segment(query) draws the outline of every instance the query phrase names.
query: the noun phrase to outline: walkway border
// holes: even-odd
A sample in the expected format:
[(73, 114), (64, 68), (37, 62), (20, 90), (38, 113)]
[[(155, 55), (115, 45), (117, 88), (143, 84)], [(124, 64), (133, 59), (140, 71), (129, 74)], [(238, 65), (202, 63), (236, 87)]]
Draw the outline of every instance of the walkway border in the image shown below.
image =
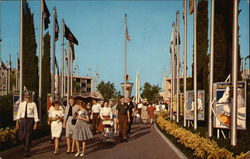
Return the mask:
[[(1, 152), (0, 153), (0, 159), (4, 159), (6, 157), (10, 154), (19, 152), (23, 150), (24, 150), (24, 146), (23, 145), (19, 145), (19, 146), (14, 147)], [(50, 140), (51, 136), (46, 136), (39, 139), (35, 140), (32, 141), (32, 146), (38, 145), (39, 143), (44, 142)]]
[(155, 123), (154, 124), (154, 128), (155, 128), (157, 132), (162, 138), (172, 149), (179, 157), (181, 159), (189, 159), (182, 153), (184, 152), (182, 152), (168, 139), (159, 129)]

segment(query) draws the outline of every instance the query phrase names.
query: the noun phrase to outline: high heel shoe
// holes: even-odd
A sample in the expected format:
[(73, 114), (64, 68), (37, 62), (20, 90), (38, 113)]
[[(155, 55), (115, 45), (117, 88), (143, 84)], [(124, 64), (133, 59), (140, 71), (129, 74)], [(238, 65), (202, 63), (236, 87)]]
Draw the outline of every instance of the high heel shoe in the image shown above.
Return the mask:
[(83, 151), (80, 155), (81, 157), (85, 156), (84, 152)]
[(80, 152), (77, 152), (75, 155), (75, 157), (78, 157), (80, 154)]

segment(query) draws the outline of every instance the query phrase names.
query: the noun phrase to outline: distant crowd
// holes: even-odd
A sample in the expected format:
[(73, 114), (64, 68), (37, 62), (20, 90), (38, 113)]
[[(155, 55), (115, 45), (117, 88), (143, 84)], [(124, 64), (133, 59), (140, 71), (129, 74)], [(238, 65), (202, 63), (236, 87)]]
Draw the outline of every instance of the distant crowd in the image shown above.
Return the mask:
[[(131, 128), (132, 124), (153, 124), (156, 115), (167, 109), (166, 105), (160, 101), (156, 103), (139, 102), (138, 104), (134, 103), (130, 97), (126, 99), (123, 97), (114, 101), (98, 101), (98, 99), (94, 99), (87, 103), (81, 100), (75, 100), (72, 95), (69, 99), (67, 107), (62, 105), (56, 99), (48, 111), (48, 123), (51, 127), (51, 137), (54, 144), (54, 154), (58, 154), (59, 148), (59, 143), (61, 138), (64, 133), (63, 128), (65, 129), (65, 135), (67, 142), (67, 149), (66, 153), (69, 154), (75, 153), (75, 156), (84, 156), (85, 154), (86, 141), (92, 138), (96, 134), (102, 134), (104, 143), (106, 141), (111, 141), (116, 142), (112, 139), (115, 134), (119, 134), (120, 142), (127, 142), (129, 134), (131, 133)], [(19, 136), (25, 147), (25, 153), (24, 157), (29, 157), (30, 155), (31, 144), (32, 136), (31, 138), (32, 131), (37, 128), (38, 116), (36, 104), (30, 100), (30, 95), (26, 94), (24, 97), (24, 102), (20, 103), (17, 115), (16, 129), (19, 129)], [(76, 154), (74, 150), (75, 146), (77, 150)]]

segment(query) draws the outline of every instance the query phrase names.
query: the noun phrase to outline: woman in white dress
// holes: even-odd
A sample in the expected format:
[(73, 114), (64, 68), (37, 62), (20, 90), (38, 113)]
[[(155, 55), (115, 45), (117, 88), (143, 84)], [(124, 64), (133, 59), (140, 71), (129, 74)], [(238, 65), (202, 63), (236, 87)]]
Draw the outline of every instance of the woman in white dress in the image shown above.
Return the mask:
[(58, 153), (59, 138), (60, 138), (62, 132), (62, 128), (63, 124), (62, 125), (64, 115), (64, 111), (62, 107), (60, 105), (58, 101), (55, 101), (54, 103), (54, 107), (51, 108), (49, 112), (49, 120), (51, 123), (51, 132), (52, 138), (54, 138), (55, 149), (54, 150), (54, 154)]

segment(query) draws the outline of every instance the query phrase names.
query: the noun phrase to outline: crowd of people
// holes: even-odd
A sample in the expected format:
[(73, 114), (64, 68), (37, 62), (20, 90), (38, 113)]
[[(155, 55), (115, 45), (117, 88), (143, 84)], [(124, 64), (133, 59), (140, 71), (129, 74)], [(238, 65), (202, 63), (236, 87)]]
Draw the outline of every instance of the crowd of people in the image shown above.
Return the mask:
[[(75, 156), (84, 156), (85, 152), (86, 142), (100, 132), (105, 140), (108, 136), (104, 133), (105, 127), (105, 121), (111, 121), (113, 129), (112, 128), (114, 134), (119, 134), (120, 142), (128, 142), (128, 136), (131, 132), (131, 128), (132, 124), (153, 124), (155, 116), (160, 112), (166, 110), (166, 106), (162, 102), (154, 103), (141, 102), (137, 104), (133, 103), (131, 98), (126, 99), (122, 96), (121, 98), (114, 101), (99, 101), (95, 99), (88, 103), (81, 100), (75, 100), (74, 97), (70, 97), (67, 107), (62, 105), (56, 99), (48, 111), (48, 123), (51, 127), (51, 135), (54, 145), (54, 154), (59, 153), (59, 143), (65, 128), (65, 135), (67, 143), (67, 149), (66, 153), (69, 154), (75, 153)], [(24, 144), (25, 148), (25, 156), (29, 156), (31, 145), (31, 138), (32, 130), (36, 129), (39, 120), (36, 106), (34, 102), (31, 102), (29, 94), (24, 95), (24, 102), (21, 103), (18, 110), (16, 128), (19, 129), (20, 139)], [(74, 152), (75, 146), (77, 151), (76, 153)]]

